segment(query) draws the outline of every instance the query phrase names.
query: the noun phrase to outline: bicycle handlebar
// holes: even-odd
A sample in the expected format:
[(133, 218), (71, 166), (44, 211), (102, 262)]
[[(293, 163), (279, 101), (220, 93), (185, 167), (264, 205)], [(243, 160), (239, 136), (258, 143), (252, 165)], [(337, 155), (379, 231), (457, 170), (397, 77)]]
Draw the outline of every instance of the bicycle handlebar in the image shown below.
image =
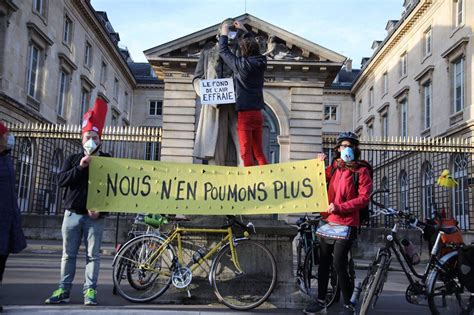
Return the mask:
[(371, 195), (371, 199), (372, 203), (376, 205), (380, 209), (376, 209), (373, 216), (378, 216), (376, 215), (382, 214), (386, 216), (396, 216), (401, 219), (405, 219), (409, 225), (411, 227), (415, 229), (420, 230), (420, 232), (424, 234), (424, 229), (428, 224), (420, 221), (416, 218), (410, 213), (402, 210), (398, 210), (393, 208), (390, 208), (381, 203), (374, 200), (374, 196), (381, 193), (388, 193), (391, 191), (387, 189), (380, 189), (374, 191)]

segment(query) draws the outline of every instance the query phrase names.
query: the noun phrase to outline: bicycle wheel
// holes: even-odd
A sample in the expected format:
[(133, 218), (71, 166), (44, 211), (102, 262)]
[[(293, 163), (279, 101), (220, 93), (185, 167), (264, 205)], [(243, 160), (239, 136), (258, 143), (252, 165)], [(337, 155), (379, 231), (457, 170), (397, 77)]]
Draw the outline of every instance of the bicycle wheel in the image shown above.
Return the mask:
[[(267, 300), (275, 286), (277, 277), (277, 268), (275, 259), (271, 252), (262, 244), (252, 240), (245, 239), (236, 241), (235, 246), (238, 261), (234, 263), (229, 243), (225, 245), (217, 254), (213, 262), (210, 273), (211, 280), (214, 291), (219, 301), (231, 309), (240, 310), (249, 310), (257, 307)], [(238, 269), (235, 265), (240, 265), (240, 272)]]
[(472, 314), (472, 310), (474, 306), (474, 296), (460, 284), (459, 279), (456, 272), (457, 256), (453, 256), (446, 261), (441, 268), (437, 268), (429, 277), (427, 292), (428, 296), (428, 302), (430, 310), (434, 315), (447, 314)]
[(307, 254), (307, 252), (305, 252), (304, 240), (300, 237), (298, 240), (296, 251), (297, 258), (296, 267), (296, 282), (298, 287), (302, 293), (307, 294), (304, 282), (304, 261)]
[(151, 263), (147, 260), (152, 256), (163, 243), (163, 239), (156, 236), (144, 235), (135, 238), (126, 244), (118, 251), (113, 270), (113, 275), (114, 287), (119, 294), (126, 299), (132, 302), (147, 302), (156, 298), (165, 292), (171, 284), (171, 270), (175, 255), (174, 249), (169, 244)]
[(368, 313), (369, 309), (373, 309), (377, 301), (378, 297), (382, 290), (387, 275), (388, 267), (387, 261), (388, 257), (385, 255), (381, 255), (379, 260), (376, 264), (372, 266), (361, 307), (359, 315), (364, 315)]
[[(318, 247), (313, 246), (306, 255), (304, 265), (304, 280), (306, 292), (310, 297), (317, 297), (318, 293), (318, 279), (319, 257)], [(329, 273), (329, 278), (327, 291), (326, 296), (326, 304), (329, 308), (335, 301), (339, 299), (339, 288), (336, 271), (331, 266)]]

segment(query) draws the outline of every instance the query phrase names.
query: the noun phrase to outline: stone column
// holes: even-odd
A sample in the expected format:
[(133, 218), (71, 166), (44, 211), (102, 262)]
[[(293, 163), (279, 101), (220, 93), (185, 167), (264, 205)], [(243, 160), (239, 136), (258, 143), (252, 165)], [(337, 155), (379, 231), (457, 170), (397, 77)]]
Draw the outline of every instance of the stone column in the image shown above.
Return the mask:
[(196, 95), (191, 83), (191, 77), (183, 76), (179, 77), (167, 76), (164, 80), (163, 123), (163, 133), (161, 153), (161, 161), (170, 162), (193, 163), (193, 156), (192, 158), (194, 144), (195, 122)]
[(322, 82), (318, 87), (299, 87), (291, 88), (291, 101), (290, 124), (290, 161), (298, 160), (313, 159), (317, 153), (322, 152), (322, 138), (323, 84)]

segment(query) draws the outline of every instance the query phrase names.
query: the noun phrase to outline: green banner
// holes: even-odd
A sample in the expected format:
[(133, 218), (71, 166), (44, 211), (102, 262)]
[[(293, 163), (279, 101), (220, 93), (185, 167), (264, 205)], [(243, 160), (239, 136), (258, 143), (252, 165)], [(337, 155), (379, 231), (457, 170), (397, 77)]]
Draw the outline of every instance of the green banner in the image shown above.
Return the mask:
[(212, 166), (197, 164), (186, 164), (101, 157), (93, 157), (90, 164), (87, 206), (89, 210), (110, 212), (211, 215), (264, 214), (314, 212), (324, 211), (328, 205), (324, 167), (324, 162), (317, 160), (311, 160), (242, 168), (240, 167)]

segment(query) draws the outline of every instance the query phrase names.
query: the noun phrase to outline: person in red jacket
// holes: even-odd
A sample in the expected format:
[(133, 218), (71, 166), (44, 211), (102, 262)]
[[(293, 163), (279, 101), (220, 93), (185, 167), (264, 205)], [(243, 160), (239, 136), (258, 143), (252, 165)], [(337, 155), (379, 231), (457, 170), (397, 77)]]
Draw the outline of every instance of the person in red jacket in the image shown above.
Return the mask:
[[(364, 208), (369, 204), (372, 187), (372, 180), (369, 168), (364, 163), (360, 162), (360, 153), (358, 136), (351, 132), (344, 132), (338, 135), (335, 151), (335, 159), (326, 170), (326, 179), (328, 183), (328, 196), (329, 206), (322, 215), (328, 223), (341, 226), (347, 233), (346, 239), (333, 239), (329, 237), (319, 236), (320, 244), (320, 259), (318, 273), (318, 290), (317, 301), (312, 303), (303, 311), (307, 314), (317, 314), (327, 312), (325, 303), (329, 277), (329, 269), (332, 262), (336, 271), (343, 298), (344, 306), (341, 314), (355, 314), (355, 306), (349, 302), (354, 288), (348, 273), (348, 255), (352, 245), (357, 236), (357, 230), (359, 226), (359, 210)], [(354, 172), (358, 172), (358, 189), (354, 182), (353, 177)], [(319, 154), (317, 158), (321, 160), (325, 159), (325, 154)]]

